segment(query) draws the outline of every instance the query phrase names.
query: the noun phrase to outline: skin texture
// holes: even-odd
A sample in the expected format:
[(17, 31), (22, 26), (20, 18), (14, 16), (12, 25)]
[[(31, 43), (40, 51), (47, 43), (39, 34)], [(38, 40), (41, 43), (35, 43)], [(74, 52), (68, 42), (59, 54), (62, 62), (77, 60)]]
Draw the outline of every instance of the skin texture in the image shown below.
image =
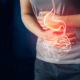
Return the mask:
[[(43, 37), (48, 37), (46, 38), (52, 39), (54, 35), (54, 32), (51, 30), (45, 27), (42, 21), (43, 21), (44, 16), (47, 14), (48, 10), (47, 12), (45, 11), (40, 13), (43, 15), (42, 17), (40, 16), (36, 17), (38, 18), (38, 23), (35, 17), (30, 3), (29, 0), (20, 0), (21, 12), (21, 18), (23, 22), (23, 23), (28, 30), (38, 37), (42, 40), (43, 40)], [(69, 39), (72, 44), (74, 44), (76, 40), (76, 35), (73, 33), (67, 33), (66, 36), (68, 36)], [(55, 17), (57, 20), (57, 16), (56, 18), (57, 14)], [(55, 31), (55, 34), (58, 34), (58, 32), (56, 33)], [(60, 15), (59, 17), (61, 18)], [(66, 21), (66, 18), (65, 19)], [(70, 18), (69, 17), (69, 19), (70, 19)], [(64, 20), (64, 22), (65, 22), (65, 21)], [(76, 24), (75, 23), (75, 25), (76, 25)], [(61, 31), (60, 30), (60, 32), (61, 32)]]

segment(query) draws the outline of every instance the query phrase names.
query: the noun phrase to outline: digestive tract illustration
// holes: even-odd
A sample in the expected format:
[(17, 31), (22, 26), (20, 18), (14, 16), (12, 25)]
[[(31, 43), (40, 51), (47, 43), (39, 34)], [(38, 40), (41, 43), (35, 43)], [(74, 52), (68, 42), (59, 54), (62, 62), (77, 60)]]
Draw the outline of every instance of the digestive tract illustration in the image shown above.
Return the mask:
[(71, 49), (71, 44), (67, 36), (65, 35), (66, 31), (66, 25), (64, 21), (60, 20), (56, 20), (54, 19), (55, 13), (55, 8), (54, 1), (52, 0), (53, 5), (53, 9), (44, 17), (44, 25), (50, 29), (54, 31), (58, 31), (57, 32), (63, 27), (63, 34), (62, 35), (53, 37), (53, 39), (47, 39), (47, 37), (45, 38), (44, 36), (43, 40), (44, 38), (43, 45), (43, 49), (44, 47), (43, 54), (44, 58), (47, 60), (52, 60), (59, 61), (62, 57), (66, 56), (66, 55)]

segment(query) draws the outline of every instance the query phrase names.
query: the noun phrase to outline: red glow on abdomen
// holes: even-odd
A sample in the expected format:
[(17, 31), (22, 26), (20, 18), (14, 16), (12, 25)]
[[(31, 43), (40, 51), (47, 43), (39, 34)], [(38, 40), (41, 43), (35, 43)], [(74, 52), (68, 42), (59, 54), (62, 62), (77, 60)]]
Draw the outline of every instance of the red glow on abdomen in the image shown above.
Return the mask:
[(66, 26), (64, 22), (60, 20), (57, 20), (53, 19), (53, 13), (51, 12), (47, 14), (44, 19), (44, 24), (49, 28), (55, 31), (61, 30), (59, 29), (63, 26), (65, 30), (65, 26)]

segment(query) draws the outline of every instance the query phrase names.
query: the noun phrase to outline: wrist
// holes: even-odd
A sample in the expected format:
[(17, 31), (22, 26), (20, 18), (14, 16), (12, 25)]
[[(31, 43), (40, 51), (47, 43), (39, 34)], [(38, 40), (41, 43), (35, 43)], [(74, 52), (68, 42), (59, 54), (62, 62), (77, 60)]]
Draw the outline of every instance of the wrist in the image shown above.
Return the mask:
[(64, 21), (66, 24), (66, 26), (69, 26), (70, 20), (69, 16), (65, 16)]
[(39, 37), (42, 41), (43, 40), (44, 30), (40, 30), (38, 33), (38, 39)]

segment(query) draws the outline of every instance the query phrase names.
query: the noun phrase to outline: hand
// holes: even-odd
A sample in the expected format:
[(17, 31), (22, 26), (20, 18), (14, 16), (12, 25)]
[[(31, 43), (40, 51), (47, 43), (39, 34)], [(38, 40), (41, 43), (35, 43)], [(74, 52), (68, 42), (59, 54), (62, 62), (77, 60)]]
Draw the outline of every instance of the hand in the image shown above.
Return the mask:
[(68, 40), (72, 43), (70, 44), (75, 44), (75, 43), (77, 39), (76, 35), (73, 33), (66, 33), (66, 36), (70, 39)]
[(44, 31), (45, 30), (51, 30), (46, 26), (44, 24), (44, 19), (45, 15), (46, 15), (51, 11), (42, 11), (44, 12), (40, 12), (40, 15), (42, 16), (37, 16), (38, 22)]
[[(51, 42), (53, 39), (54, 38), (57, 36), (58, 37), (60, 35), (51, 30), (46, 30), (48, 31), (44, 31), (42, 37), (43, 41), (45, 37), (45, 39), (46, 41)], [(66, 35), (73, 46), (74, 43), (75, 44), (77, 38), (75, 34), (73, 33), (66, 33), (65, 37)]]
[[(49, 28), (48, 27), (44, 25), (44, 19), (45, 15), (46, 15), (51, 11), (44, 11), (40, 12), (40, 14), (42, 16), (37, 16), (38, 22), (44, 31), (45, 30), (49, 30)], [(65, 22), (67, 26), (67, 24), (68, 20), (67, 22), (68, 16), (60, 16), (55, 14), (55, 16), (53, 12), (50, 14), (54, 15), (54, 19), (57, 20), (61, 20)]]
[[(57, 44), (54, 44), (54, 47), (61, 48), (62, 47), (63, 49), (70, 49), (71, 45), (75, 44), (75, 42), (77, 38), (76, 38), (75, 34), (69, 33), (66, 34), (66, 36), (63, 36), (58, 38), (58, 41), (57, 41), (58, 43)], [(68, 36), (66, 37), (66, 36)], [(67, 38), (67, 37), (69, 37)]]

